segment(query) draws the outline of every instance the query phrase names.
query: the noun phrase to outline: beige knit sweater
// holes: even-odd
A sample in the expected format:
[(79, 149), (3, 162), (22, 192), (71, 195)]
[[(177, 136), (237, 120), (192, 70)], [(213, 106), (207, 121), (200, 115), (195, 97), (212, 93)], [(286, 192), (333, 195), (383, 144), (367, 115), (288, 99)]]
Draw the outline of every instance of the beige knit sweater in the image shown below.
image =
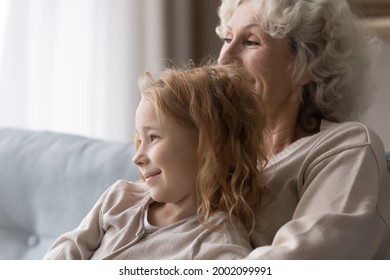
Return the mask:
[(145, 209), (150, 199), (148, 187), (141, 183), (131, 183), (124, 181), (118, 181), (106, 191), (77, 228), (70, 232), (64, 234), (57, 239), (46, 254), (43, 259), (137, 259), (235, 259), (244, 258), (252, 249), (247, 234), (242, 230), (233, 230), (227, 220), (227, 216), (223, 213), (217, 213), (211, 217), (211, 221), (225, 225), (226, 229), (218, 231), (210, 231), (200, 224), (196, 216), (190, 217), (179, 222), (162, 228), (152, 232), (145, 230), (143, 221)]
[(352, 122), (338, 124), (322, 121), (321, 131), (313, 136), (300, 139), (270, 161), (266, 174), (277, 199), (257, 215), (261, 218), (259, 227), (253, 241), (257, 248), (247, 257), (253, 259), (390, 259), (390, 176), (387, 170), (383, 145), (377, 135), (363, 124)]

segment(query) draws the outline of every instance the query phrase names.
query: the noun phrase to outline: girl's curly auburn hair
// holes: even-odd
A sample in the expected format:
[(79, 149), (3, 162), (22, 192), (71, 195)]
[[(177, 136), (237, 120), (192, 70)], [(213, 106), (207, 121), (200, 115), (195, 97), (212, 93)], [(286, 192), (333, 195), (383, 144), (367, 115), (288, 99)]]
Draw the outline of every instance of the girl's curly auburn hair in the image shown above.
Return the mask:
[(260, 99), (249, 89), (244, 74), (238, 69), (228, 66), (209, 65), (193, 66), (183, 69), (169, 68), (163, 71), (159, 79), (154, 79), (150, 73), (146, 73), (139, 79), (139, 85), (142, 95), (150, 100), (154, 105), (158, 116), (186, 127), (195, 129), (198, 135), (198, 150), (199, 168), (197, 176), (196, 192), (197, 196), (197, 212), (200, 222), (211, 229), (217, 227), (209, 221), (209, 216), (218, 211), (225, 211), (234, 226), (239, 220), (250, 234), (255, 230), (256, 222), (255, 212), (260, 203), (262, 195), (268, 192), (261, 170), (266, 162), (263, 152), (263, 136), (265, 128), (265, 120)]

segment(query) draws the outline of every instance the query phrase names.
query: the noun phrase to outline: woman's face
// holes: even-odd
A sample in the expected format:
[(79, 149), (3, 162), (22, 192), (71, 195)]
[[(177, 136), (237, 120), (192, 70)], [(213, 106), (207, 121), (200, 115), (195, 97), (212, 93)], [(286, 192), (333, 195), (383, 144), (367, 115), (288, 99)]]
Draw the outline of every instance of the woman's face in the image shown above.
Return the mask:
[(219, 56), (218, 63), (223, 64), (234, 63), (245, 68), (248, 73), (249, 81), (253, 86), (256, 91), (261, 97), (268, 117), (272, 116), (286, 110), (295, 112), (299, 105), (298, 97), (294, 90), (292, 79), (292, 73), (290, 65), (294, 57), (290, 52), (288, 39), (275, 39), (263, 32), (256, 18), (250, 1), (245, 1), (237, 7), (228, 23), (227, 33), (224, 39), (224, 43)]

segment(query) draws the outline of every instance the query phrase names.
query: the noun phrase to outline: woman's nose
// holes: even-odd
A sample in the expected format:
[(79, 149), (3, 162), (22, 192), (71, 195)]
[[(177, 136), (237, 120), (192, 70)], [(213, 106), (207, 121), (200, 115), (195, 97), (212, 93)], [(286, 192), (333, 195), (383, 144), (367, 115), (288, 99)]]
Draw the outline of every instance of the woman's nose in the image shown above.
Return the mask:
[(237, 47), (238, 47), (235, 43), (231, 42), (228, 44), (225, 43), (221, 49), (218, 59), (218, 65), (235, 64), (240, 64), (240, 58), (239, 53)]

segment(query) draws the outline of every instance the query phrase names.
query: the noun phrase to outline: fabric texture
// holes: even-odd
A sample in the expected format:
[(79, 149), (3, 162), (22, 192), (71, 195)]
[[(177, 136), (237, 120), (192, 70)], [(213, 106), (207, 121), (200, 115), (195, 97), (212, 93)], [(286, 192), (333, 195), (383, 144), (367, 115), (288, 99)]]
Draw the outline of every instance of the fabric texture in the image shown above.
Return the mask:
[(0, 133), (0, 259), (41, 259), (49, 247), (59, 235), (76, 227), (101, 195), (109, 186), (119, 179), (135, 180), (139, 178), (138, 169), (132, 165), (131, 159), (135, 149), (133, 143), (117, 143), (93, 139), (79, 136), (43, 131), (33, 131), (9, 128), (1, 128)]
[(145, 259), (241, 259), (249, 254), (252, 249), (249, 238), (243, 229), (234, 229), (228, 222), (227, 215), (223, 213), (217, 213), (210, 218), (213, 223), (226, 226), (222, 230), (211, 231), (199, 223), (196, 215), (152, 232), (146, 231), (144, 225), (144, 213), (150, 199), (148, 187), (143, 183), (131, 183), (124, 181), (118, 181), (105, 192), (90, 212), (76, 229), (59, 237), (44, 258), (48, 259), (132, 259), (136, 260)]
[(313, 136), (300, 139), (272, 159), (265, 171), (270, 184), (275, 193), (275, 200), (263, 209), (262, 220), (253, 241), (257, 248), (247, 258), (254, 259), (390, 259), (390, 176), (387, 169), (384, 149), (382, 143), (375, 133), (361, 123), (353, 122), (338, 124), (323, 121), (320, 132)]

